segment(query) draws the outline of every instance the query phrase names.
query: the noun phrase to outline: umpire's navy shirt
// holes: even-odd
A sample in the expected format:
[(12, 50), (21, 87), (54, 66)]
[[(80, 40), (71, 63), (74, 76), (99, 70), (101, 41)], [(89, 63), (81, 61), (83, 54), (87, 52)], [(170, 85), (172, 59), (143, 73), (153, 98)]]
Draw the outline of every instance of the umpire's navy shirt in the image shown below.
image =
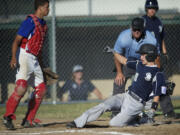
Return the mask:
[(88, 96), (89, 93), (92, 92), (95, 88), (95, 87), (90, 81), (86, 80), (85, 80), (79, 85), (73, 80), (68, 80), (68, 82), (67, 80), (63, 86), (62, 85), (61, 91), (62, 93), (69, 92), (69, 99), (67, 100), (87, 100)]
[(159, 71), (159, 67), (158, 69), (157, 65), (149, 66), (144, 65), (138, 60), (136, 61), (127, 61), (127, 66), (130, 68), (136, 69), (136, 72), (133, 83), (132, 84), (128, 89), (128, 90), (133, 92), (137, 95), (143, 99), (143, 101), (148, 101), (151, 93), (153, 92), (154, 96), (159, 96), (163, 94), (165, 94), (166, 90), (165, 83), (165, 78), (163, 73)]
[(165, 35), (164, 28), (162, 23), (159, 18), (155, 16), (150, 18), (151, 17), (149, 17), (146, 15), (143, 16), (143, 17), (145, 20), (145, 29), (149, 31), (156, 37), (158, 44), (160, 52), (162, 51), (162, 45), (161, 47), (162, 41), (164, 39)]

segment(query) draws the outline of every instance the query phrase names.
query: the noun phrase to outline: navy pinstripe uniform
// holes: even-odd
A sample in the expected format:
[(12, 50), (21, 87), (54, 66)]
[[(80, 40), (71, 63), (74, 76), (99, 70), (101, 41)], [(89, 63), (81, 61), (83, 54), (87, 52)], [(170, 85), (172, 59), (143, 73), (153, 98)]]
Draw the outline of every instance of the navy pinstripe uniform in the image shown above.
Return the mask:
[[(158, 96), (162, 95), (161, 87), (164, 86), (165, 88), (165, 80), (164, 73), (159, 70), (161, 69), (157, 68), (157, 65), (150, 66), (146, 66), (142, 64), (142, 62), (129, 61), (128, 63), (127, 61), (127, 66), (135, 69), (136, 66), (136, 71), (136, 72), (133, 83), (132, 84), (128, 89), (128, 90), (133, 92), (137, 94), (137, 95), (143, 99), (143, 101), (147, 101), (149, 100), (149, 96), (153, 89), (154, 96)], [(136, 65), (134, 64), (137, 64), (137, 68)]]
[[(165, 34), (163, 25), (159, 18), (155, 16), (153, 17), (149, 17), (146, 15), (143, 16), (143, 17), (145, 20), (146, 26), (145, 24), (145, 29), (149, 31), (153, 34), (154, 34), (157, 40), (159, 49), (162, 54), (162, 40), (164, 40)], [(160, 105), (162, 109), (164, 115), (170, 114), (175, 112), (174, 111), (170, 96), (168, 95), (164, 95), (160, 97)]]
[(74, 120), (74, 121), (70, 123), (72, 128), (72, 124), (73, 122), (73, 127), (75, 127), (82, 128), (87, 122), (91, 122), (94, 121), (104, 113), (102, 112), (111, 111), (114, 109), (120, 109), (121, 107), (121, 112), (111, 119), (109, 125), (112, 126), (116, 126), (120, 127), (124, 126), (131, 125), (134, 119), (143, 109), (146, 101), (148, 101), (150, 94), (153, 90), (154, 96), (160, 96), (162, 93), (162, 91), (165, 86), (165, 81), (163, 73), (159, 71), (161, 70), (155, 65), (151, 66), (143, 65), (141, 61), (140, 63), (138, 59), (137, 61), (127, 61), (127, 66), (131, 68), (136, 69), (136, 72), (134, 80), (127, 93), (118, 94), (111, 97), (106, 100), (102, 103), (90, 109), (85, 112), (79, 117)]

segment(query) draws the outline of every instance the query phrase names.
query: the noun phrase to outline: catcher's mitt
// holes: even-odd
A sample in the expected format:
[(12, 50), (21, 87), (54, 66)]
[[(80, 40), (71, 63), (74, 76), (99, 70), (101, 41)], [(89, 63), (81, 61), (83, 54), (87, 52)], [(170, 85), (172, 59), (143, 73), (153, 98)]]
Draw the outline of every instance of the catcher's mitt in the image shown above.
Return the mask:
[(166, 83), (166, 89), (167, 87), (166, 92), (167, 95), (172, 95), (175, 87), (176, 85), (174, 82), (170, 81), (167, 80)]
[(46, 85), (51, 85), (57, 82), (59, 78), (59, 75), (55, 73), (52, 71), (51, 70), (49, 67), (47, 68), (43, 68), (43, 72)]

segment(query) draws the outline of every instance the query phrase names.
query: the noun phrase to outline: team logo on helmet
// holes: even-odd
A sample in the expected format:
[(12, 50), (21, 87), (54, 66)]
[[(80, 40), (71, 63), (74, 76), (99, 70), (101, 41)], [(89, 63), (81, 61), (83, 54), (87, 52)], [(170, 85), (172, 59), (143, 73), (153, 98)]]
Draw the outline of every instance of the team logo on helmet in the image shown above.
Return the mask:
[(147, 73), (146, 74), (145, 80), (147, 81), (150, 81), (152, 77), (151, 73), (149, 72)]

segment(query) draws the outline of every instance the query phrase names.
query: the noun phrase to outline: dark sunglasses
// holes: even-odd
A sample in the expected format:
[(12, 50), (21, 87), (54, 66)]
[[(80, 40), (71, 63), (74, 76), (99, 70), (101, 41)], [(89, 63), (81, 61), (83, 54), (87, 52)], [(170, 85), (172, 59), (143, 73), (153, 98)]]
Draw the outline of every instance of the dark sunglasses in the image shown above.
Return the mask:
[(157, 10), (157, 7), (150, 7), (148, 8), (146, 9), (152, 9)]
[(141, 32), (141, 29), (132, 29), (134, 33), (135, 32), (137, 31)]

